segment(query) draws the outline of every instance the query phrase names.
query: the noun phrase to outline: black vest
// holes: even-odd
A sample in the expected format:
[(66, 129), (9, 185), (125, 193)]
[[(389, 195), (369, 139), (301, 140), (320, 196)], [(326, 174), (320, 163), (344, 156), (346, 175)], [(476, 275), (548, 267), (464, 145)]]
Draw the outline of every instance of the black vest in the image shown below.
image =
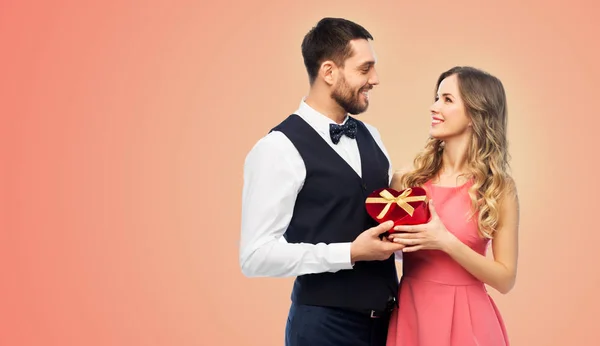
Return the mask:
[[(359, 121), (356, 138), (361, 158), (362, 178), (323, 139), (310, 125), (297, 115), (293, 114), (272, 130), (282, 132), (291, 141), (302, 157), (306, 168), (306, 178), (303, 186), (297, 197), (291, 222), (284, 236), (288, 243), (327, 243), (352, 242), (360, 233), (378, 224), (366, 213), (365, 201), (369, 193), (380, 188), (389, 187), (389, 162), (363, 123)], [(385, 261), (370, 261), (356, 262), (353, 269), (341, 270), (335, 273), (325, 273), (301, 275), (296, 278), (292, 293), (292, 301), (301, 304), (370, 310), (384, 310), (390, 297), (397, 297), (398, 281), (393, 255)]]

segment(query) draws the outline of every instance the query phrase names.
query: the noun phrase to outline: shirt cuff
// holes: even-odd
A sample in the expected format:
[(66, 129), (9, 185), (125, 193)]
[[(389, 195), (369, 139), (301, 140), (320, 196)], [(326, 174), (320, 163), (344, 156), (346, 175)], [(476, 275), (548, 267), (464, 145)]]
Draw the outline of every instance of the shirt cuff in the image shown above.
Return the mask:
[(403, 261), (403, 254), (402, 250), (398, 250), (400, 251), (395, 251), (394, 253), (395, 259), (396, 261), (401, 262)]
[(328, 245), (329, 251), (329, 257), (328, 259), (332, 270), (344, 270), (353, 268), (351, 261), (351, 243), (334, 243)]

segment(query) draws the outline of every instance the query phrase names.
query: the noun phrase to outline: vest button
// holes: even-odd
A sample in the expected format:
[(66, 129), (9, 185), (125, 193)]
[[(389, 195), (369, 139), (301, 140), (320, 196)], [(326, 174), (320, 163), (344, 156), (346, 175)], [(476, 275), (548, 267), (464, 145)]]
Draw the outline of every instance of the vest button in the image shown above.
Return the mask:
[(364, 182), (362, 185), (362, 186), (365, 191), (367, 190), (367, 186)]

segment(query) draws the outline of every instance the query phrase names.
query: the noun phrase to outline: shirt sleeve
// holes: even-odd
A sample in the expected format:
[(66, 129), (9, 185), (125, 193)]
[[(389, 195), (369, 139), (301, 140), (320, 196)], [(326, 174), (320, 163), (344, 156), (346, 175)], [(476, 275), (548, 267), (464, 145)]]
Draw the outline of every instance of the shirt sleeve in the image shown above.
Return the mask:
[(254, 146), (246, 157), (244, 168), (244, 182), (242, 194), (241, 238), (239, 259), (242, 272), (245, 276), (287, 277), (313, 273), (332, 272), (352, 268), (350, 252), (350, 243), (315, 244), (299, 243), (287, 243), (283, 237), (292, 217), (297, 195), (303, 185), (306, 172), (304, 164), (297, 150), (282, 132), (271, 132)]

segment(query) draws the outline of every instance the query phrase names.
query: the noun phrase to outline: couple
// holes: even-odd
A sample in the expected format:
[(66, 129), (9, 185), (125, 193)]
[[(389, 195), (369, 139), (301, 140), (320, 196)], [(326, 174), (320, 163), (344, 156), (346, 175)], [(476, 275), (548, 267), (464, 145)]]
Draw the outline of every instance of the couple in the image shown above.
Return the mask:
[[(379, 346), (503, 346), (509, 344), (502, 318), (486, 290), (486, 284), (503, 293), (509, 292), (515, 283), (517, 258), (518, 204), (515, 184), (507, 173), (506, 102), (503, 86), (497, 78), (474, 68), (456, 67), (441, 74), (437, 82), (435, 100), (430, 109), (432, 120), (430, 138), (410, 169), (393, 173), (388, 155), (377, 129), (350, 116), (365, 112), (369, 103), (369, 92), (378, 82), (371, 34), (360, 25), (343, 19), (324, 18), (306, 35), (301, 46), (311, 90), (297, 110), (274, 128), (252, 148), (245, 160), (240, 258), (242, 272), (249, 277), (295, 277), (285, 333), (286, 346)], [(377, 224), (366, 212), (365, 199), (374, 190), (390, 187), (398, 191), (415, 185), (424, 188), (428, 194), (431, 217), (427, 224), (391, 228), (390, 223)], [(402, 258), (403, 274), (399, 284), (394, 262)], [(486, 249), (491, 241), (494, 259), (486, 257)]]

